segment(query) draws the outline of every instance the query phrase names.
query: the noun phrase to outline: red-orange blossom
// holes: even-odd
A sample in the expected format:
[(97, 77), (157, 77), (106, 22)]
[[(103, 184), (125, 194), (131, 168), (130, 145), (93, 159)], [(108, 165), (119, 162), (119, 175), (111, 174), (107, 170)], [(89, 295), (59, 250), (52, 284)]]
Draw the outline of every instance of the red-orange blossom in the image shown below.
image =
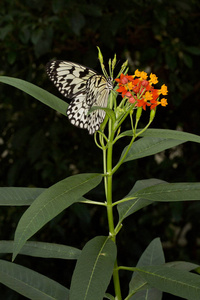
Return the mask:
[(167, 95), (168, 93), (167, 87), (164, 83), (161, 87), (161, 89), (155, 89), (153, 85), (154, 84), (158, 83), (158, 79), (155, 74), (150, 74), (149, 78), (151, 79), (147, 80), (148, 76), (146, 72), (142, 71), (143, 72), (136, 70), (134, 75), (127, 75), (121, 74), (119, 79), (114, 79), (118, 82), (119, 88), (118, 86), (117, 92), (121, 93), (122, 97), (126, 97), (131, 104), (135, 104), (136, 107), (142, 107), (145, 111), (147, 106), (154, 110), (157, 105), (165, 106), (168, 104), (166, 98), (159, 99), (160, 95)]

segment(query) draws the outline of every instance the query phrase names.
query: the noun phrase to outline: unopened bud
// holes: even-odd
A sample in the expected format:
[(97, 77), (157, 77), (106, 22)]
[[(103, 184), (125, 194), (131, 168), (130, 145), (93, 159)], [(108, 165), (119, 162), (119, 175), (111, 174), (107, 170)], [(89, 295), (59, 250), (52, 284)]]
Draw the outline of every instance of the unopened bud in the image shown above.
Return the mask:
[(97, 45), (98, 53), (98, 57), (101, 64), (103, 64), (103, 56), (99, 47)]
[(140, 118), (142, 113), (142, 107), (140, 107), (137, 109), (136, 116), (136, 122), (139, 121)]
[(117, 59), (116, 61), (116, 54), (115, 54), (113, 59), (112, 62), (112, 70), (114, 70), (116, 63)]
[(150, 116), (150, 122), (152, 122), (155, 116), (156, 112), (156, 107), (153, 109), (151, 109)]

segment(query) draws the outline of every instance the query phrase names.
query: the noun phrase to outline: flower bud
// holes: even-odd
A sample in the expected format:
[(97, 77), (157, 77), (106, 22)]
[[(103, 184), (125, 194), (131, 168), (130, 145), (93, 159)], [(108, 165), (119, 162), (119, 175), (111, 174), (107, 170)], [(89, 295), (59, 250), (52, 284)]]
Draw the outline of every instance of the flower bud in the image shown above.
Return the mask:
[(142, 107), (138, 107), (140, 108), (137, 108), (136, 117), (136, 122), (139, 121), (140, 118), (142, 113)]
[(113, 59), (112, 62), (112, 70), (114, 70), (117, 60), (116, 59), (116, 54), (115, 54)]
[(145, 87), (149, 85), (147, 84), (149, 84), (147, 80), (143, 80), (141, 83), (141, 85)]
[(98, 53), (98, 58), (101, 64), (103, 64), (103, 56), (99, 47), (97, 45)]
[(151, 109), (150, 116), (150, 122), (152, 122), (155, 116), (156, 112), (156, 107), (153, 109)]

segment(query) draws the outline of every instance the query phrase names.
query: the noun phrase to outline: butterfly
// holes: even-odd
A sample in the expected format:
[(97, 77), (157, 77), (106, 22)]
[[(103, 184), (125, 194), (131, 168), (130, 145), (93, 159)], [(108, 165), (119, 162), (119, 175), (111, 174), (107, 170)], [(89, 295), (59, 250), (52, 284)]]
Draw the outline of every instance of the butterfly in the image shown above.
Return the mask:
[(89, 68), (79, 64), (67, 61), (58, 60), (52, 61), (47, 64), (46, 69), (48, 75), (60, 92), (66, 97), (72, 99), (67, 109), (66, 113), (70, 122), (74, 125), (78, 127), (86, 129), (92, 134), (99, 129), (101, 124), (105, 118), (106, 112), (100, 109), (95, 110), (88, 114), (88, 113), (93, 106), (107, 107), (108, 97), (110, 92), (113, 88), (113, 84), (111, 78), (106, 79), (104, 76), (99, 74), (95, 71)]

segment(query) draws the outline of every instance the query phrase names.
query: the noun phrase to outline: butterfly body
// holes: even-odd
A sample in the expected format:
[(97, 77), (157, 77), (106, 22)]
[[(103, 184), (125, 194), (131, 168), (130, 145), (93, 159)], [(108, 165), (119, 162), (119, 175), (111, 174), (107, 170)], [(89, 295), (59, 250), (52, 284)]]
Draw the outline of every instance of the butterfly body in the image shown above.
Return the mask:
[(104, 76), (97, 73), (93, 70), (87, 67), (74, 63), (66, 61), (52, 61), (47, 64), (47, 73), (55, 85), (62, 94), (66, 97), (72, 99), (69, 105), (66, 113), (70, 122), (74, 125), (78, 127), (87, 129), (91, 135), (98, 130), (105, 117), (105, 111), (100, 109), (95, 110), (88, 114), (92, 106), (96, 106), (107, 107), (108, 98), (110, 91), (113, 87), (112, 80), (110, 79), (106, 79)]

